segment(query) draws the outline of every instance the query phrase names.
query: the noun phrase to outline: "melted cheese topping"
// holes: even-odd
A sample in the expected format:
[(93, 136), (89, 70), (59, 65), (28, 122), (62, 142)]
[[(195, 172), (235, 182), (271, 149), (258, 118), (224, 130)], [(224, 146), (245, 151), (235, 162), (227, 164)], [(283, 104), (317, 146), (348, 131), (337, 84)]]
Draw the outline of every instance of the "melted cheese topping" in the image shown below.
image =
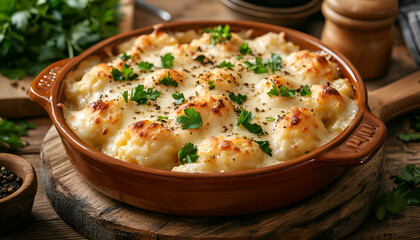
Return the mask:
[[(169, 34), (157, 30), (150, 34), (141, 36), (123, 45), (131, 59), (123, 60), (117, 55), (109, 63), (102, 63), (99, 58), (92, 57), (81, 64), (78, 69), (70, 73), (65, 81), (65, 100), (63, 109), (66, 120), (74, 132), (85, 142), (104, 153), (127, 162), (147, 167), (184, 172), (224, 172), (246, 170), (280, 163), (302, 155), (319, 147), (331, 140), (347, 127), (357, 111), (357, 105), (353, 98), (353, 89), (348, 79), (342, 79), (337, 65), (324, 52), (310, 52), (286, 41), (284, 33), (269, 33), (250, 40), (246, 35), (233, 33), (229, 41), (213, 45), (210, 41), (211, 33), (199, 33), (193, 31)], [(122, 92), (130, 90), (140, 84), (161, 92), (161, 96), (140, 105), (133, 101), (123, 101)], [(282, 59), (280, 70), (262, 74), (247, 69), (244, 61), (255, 62), (256, 57), (267, 59), (274, 53), (280, 55)], [(203, 123), (200, 128), (183, 130), (176, 118), (184, 114), (184, 109), (192, 107), (200, 113)], [(240, 107), (251, 112), (256, 117), (251, 122), (262, 126), (264, 135), (259, 137), (242, 126), (236, 126)], [(188, 142), (197, 146), (198, 159), (193, 163), (179, 164), (177, 153)], [(125, 63), (139, 76), (131, 81), (114, 81), (111, 72), (114, 67), (122, 72)], [(295, 89), (297, 93), (295, 97), (267, 95), (274, 84), (279, 88)], [(170, 52), (174, 58), (172, 69), (161, 68), (161, 57)], [(230, 100), (229, 93), (247, 95), (247, 100), (241, 105)], [(256, 141), (269, 141), (272, 156), (262, 151)], [(172, 94), (177, 92), (184, 94), (186, 101), (181, 105), (175, 104)], [(164, 86), (160, 80), (169, 74), (178, 86)], [(149, 71), (140, 71), (138, 65), (142, 61), (151, 63), (155, 66)], [(239, 50), (241, 45), (246, 42), (252, 50), (252, 54), (242, 55)], [(232, 69), (216, 67), (224, 61), (234, 64)], [(311, 95), (301, 96), (300, 92), (307, 84), (310, 88)], [(206, 58), (201, 62), (194, 60), (200, 54)], [(167, 120), (158, 120), (158, 116), (166, 116)], [(215, 87), (210, 89), (209, 80)]]

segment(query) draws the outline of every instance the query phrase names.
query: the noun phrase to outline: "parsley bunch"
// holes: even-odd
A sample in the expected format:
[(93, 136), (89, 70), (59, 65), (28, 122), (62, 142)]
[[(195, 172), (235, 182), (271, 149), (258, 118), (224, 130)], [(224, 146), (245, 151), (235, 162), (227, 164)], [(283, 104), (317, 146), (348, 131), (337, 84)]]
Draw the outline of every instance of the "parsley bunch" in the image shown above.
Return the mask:
[(0, 118), (0, 150), (15, 150), (19, 148), (25, 147), (25, 144), (20, 140), (20, 136), (28, 136), (27, 129), (32, 129), (36, 127), (33, 123), (29, 123), (25, 121), (21, 121), (19, 124), (15, 124), (14, 122), (3, 119)]
[(420, 187), (416, 186), (420, 183), (420, 168), (413, 165), (407, 165), (405, 169), (398, 176), (392, 176), (396, 181), (398, 183), (397, 187), (383, 194), (378, 200), (377, 204), (379, 208), (378, 209), (376, 216), (378, 220), (382, 221), (386, 215), (386, 214), (390, 213), (391, 214), (403, 211), (407, 205), (420, 205)]
[(119, 11), (119, 0), (70, 0), (66, 1), (54, 0), (0, 0), (0, 7), (0, 72), (5, 76), (12, 79), (19, 79), (28, 74), (36, 74), (53, 62), (65, 58), (74, 57), (95, 43), (118, 33), (117, 25), (121, 15)]

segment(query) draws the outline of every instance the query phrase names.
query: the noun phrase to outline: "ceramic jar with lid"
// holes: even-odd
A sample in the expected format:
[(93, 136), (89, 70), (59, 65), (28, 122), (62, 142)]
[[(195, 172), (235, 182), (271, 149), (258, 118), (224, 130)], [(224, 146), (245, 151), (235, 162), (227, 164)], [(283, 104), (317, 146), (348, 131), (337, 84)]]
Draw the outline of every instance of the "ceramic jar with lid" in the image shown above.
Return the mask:
[(322, 12), (326, 19), (321, 40), (328, 45), (343, 53), (355, 66), (363, 78), (368, 79), (379, 77), (386, 72), (391, 54), (393, 38), (392, 27), (398, 13), (398, 0), (325, 0), (322, 6)]

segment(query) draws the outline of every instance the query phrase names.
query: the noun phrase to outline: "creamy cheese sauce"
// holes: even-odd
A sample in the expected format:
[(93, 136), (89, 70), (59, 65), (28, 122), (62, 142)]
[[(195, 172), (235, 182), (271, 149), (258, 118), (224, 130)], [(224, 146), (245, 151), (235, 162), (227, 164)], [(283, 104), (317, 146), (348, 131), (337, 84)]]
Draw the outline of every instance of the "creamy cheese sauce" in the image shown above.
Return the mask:
[[(231, 40), (214, 45), (209, 42), (211, 33), (197, 34), (193, 32), (170, 34), (157, 31), (130, 42), (134, 45), (124, 53), (132, 57), (127, 60), (121, 60), (121, 54), (108, 63), (100, 63), (100, 59), (90, 59), (67, 77), (65, 81), (65, 101), (63, 110), (68, 123), (76, 134), (89, 144), (107, 154), (125, 161), (144, 166), (169, 170), (191, 172), (218, 172), (237, 171), (277, 164), (306, 153), (328, 142), (346, 128), (357, 111), (357, 105), (353, 98), (352, 86), (347, 79), (341, 79), (339, 70), (324, 52), (314, 53), (300, 50), (298, 46), (286, 41), (284, 33), (270, 33), (250, 40), (245, 35), (232, 33)], [(256, 58), (269, 59), (272, 54), (279, 54), (282, 58), (280, 70), (273, 72), (258, 74), (246, 68), (245, 61), (254, 63)], [(133, 101), (124, 102), (122, 95), (126, 90), (130, 99), (131, 89), (139, 85), (162, 92), (157, 99), (140, 105)], [(203, 125), (198, 129), (183, 130), (177, 119), (189, 105), (202, 115)], [(238, 115), (235, 111), (242, 108), (256, 116), (251, 122), (262, 126), (264, 136), (258, 136), (242, 126), (236, 126)], [(192, 143), (198, 147), (198, 158), (196, 162), (180, 165), (177, 158), (177, 153), (186, 143)], [(115, 81), (111, 74), (112, 68), (122, 69), (122, 64), (127, 64), (138, 77), (131, 81)], [(297, 90), (296, 97), (270, 96), (266, 93), (272, 88), (273, 80), (280, 87)], [(174, 58), (172, 70), (161, 68), (161, 57), (170, 52)], [(177, 81), (178, 87), (166, 86), (159, 82), (169, 72), (173, 79)], [(229, 93), (246, 95), (247, 100), (241, 105), (229, 100)], [(263, 152), (255, 141), (268, 141), (272, 150), (272, 156)], [(172, 96), (175, 93), (183, 93), (185, 97), (184, 105), (176, 105)], [(144, 60), (154, 65), (150, 71), (139, 71), (138, 64)], [(240, 45), (247, 42), (253, 53), (244, 55), (239, 52)], [(312, 94), (302, 97), (300, 92), (307, 84)], [(232, 69), (217, 67), (224, 61), (233, 64)], [(200, 55), (206, 56), (203, 63), (193, 60)], [(215, 87), (210, 90), (208, 81), (212, 81)], [(96, 104), (99, 100), (110, 104), (106, 105)], [(164, 120), (158, 120), (158, 116), (169, 117)], [(142, 122), (134, 127), (129, 125), (137, 122)], [(297, 111), (291, 111), (291, 107), (298, 107)], [(188, 104), (194, 101), (198, 103), (193, 106)]]

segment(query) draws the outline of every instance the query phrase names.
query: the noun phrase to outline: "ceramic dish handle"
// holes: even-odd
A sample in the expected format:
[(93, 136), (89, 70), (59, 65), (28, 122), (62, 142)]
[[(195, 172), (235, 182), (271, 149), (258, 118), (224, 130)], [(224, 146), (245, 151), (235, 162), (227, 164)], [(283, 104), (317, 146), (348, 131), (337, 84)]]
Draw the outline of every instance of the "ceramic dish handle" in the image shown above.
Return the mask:
[(381, 148), (386, 137), (386, 129), (384, 123), (371, 113), (366, 110), (360, 123), (355, 130), (346, 140), (339, 145), (318, 157), (316, 161), (320, 164), (331, 166), (356, 166), (364, 163), (371, 159), (379, 150)]
[(38, 103), (50, 114), (50, 106), (51, 90), (55, 81), (57, 78), (57, 76), (62, 68), (70, 59), (64, 59), (51, 64), (47, 67), (41, 72), (40, 72), (32, 82), (29, 91), (29, 98), (33, 101)]

